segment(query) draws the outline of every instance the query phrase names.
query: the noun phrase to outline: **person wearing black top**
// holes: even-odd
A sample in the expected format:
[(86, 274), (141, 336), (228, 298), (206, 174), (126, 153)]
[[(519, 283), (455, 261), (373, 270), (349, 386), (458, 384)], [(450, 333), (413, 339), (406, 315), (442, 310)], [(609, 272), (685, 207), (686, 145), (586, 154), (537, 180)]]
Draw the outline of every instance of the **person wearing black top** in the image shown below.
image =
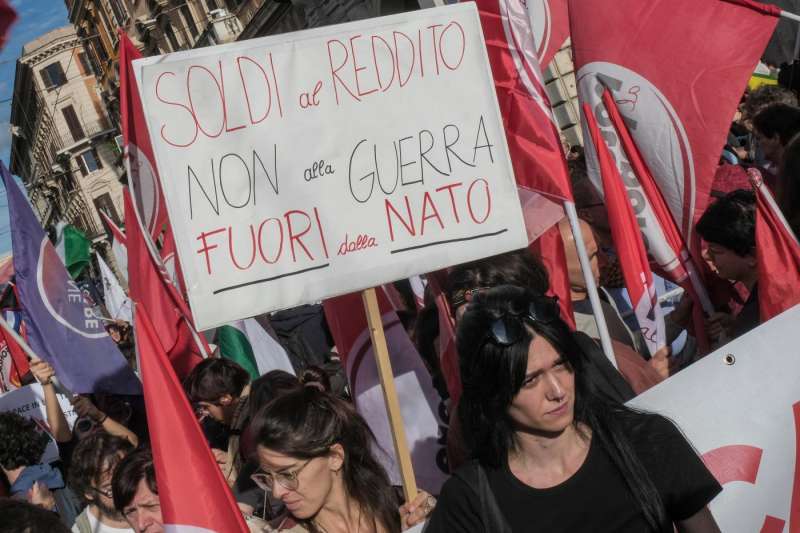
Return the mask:
[(716, 533), (720, 531), (707, 505), (722, 489), (675, 425), (662, 416), (635, 411), (599, 392), (584, 374), (584, 361), (574, 335), (559, 317), (555, 301), (518, 287), (502, 286), (477, 294), (459, 322), (457, 337), (463, 391), (458, 413), (472, 458), (446, 482), (425, 533), (620, 532), (673, 532), (673, 525), (681, 533)]

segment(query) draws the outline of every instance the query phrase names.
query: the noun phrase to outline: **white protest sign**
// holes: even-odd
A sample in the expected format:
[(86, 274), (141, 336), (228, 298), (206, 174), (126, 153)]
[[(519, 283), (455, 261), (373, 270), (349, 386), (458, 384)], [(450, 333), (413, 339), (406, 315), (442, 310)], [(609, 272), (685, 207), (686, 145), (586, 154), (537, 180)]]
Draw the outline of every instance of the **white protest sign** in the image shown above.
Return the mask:
[[(41, 463), (48, 463), (57, 460), (59, 456), (58, 449), (47, 422), (43, 388), (37, 383), (29, 385), (0, 395), (0, 412), (15, 412), (36, 422), (40, 429), (46, 432), (52, 437), (41, 459)], [(57, 397), (61, 408), (71, 429), (78, 417), (67, 397), (57, 392)]]
[(206, 329), (238, 319), (379, 285), (386, 282), (524, 247), (528, 242), (477, 10), (473, 2), (134, 61), (147, 122), (197, 328)]
[(723, 491), (709, 506), (723, 532), (782, 532), (791, 519), (791, 531), (795, 531), (800, 514), (800, 474), (798, 456), (800, 452), (800, 333), (796, 325), (800, 322), (800, 306), (796, 306), (718, 350), (633, 400), (631, 406), (664, 414), (675, 421), (703, 457), (706, 464), (723, 486)]

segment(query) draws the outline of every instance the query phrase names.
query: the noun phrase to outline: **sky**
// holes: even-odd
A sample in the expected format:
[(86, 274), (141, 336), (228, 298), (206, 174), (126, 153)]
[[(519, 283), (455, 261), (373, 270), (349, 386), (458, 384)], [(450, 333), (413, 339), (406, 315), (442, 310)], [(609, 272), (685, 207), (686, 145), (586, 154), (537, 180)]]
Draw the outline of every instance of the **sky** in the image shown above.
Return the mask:
[[(7, 44), (0, 54), (0, 158), (8, 166), (10, 162), (10, 152), (11, 142), (10, 127), (11, 99), (13, 92), (16, 60), (19, 56), (24, 44), (53, 29), (69, 24), (64, 0), (10, 0), (18, 15), (18, 20), (11, 29)], [(10, 229), (7, 208), (7, 199), (5, 191), (0, 184), (0, 258), (11, 252)]]

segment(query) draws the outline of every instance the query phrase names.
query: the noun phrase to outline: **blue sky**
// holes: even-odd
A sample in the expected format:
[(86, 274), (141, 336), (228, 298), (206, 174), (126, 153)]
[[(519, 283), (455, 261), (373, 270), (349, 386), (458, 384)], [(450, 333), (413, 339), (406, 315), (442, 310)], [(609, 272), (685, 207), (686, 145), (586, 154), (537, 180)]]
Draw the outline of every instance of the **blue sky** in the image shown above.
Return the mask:
[[(8, 166), (10, 159), (11, 139), (9, 125), (16, 61), (24, 44), (53, 29), (69, 24), (64, 0), (10, 0), (10, 4), (15, 8), (18, 14), (18, 20), (11, 30), (7, 44), (0, 54), (0, 157)], [(5, 191), (0, 185), (0, 258), (11, 251), (10, 231), (7, 208), (7, 200)]]

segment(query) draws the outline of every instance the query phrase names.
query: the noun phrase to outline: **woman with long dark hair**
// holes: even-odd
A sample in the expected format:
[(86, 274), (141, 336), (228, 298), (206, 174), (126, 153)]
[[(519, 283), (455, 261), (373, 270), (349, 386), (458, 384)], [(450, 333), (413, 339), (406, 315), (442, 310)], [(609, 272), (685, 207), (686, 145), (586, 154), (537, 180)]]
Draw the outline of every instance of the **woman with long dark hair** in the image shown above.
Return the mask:
[(374, 436), (364, 420), (350, 404), (325, 392), (321, 384), (312, 381), (273, 400), (260, 411), (253, 423), (260, 469), (252, 477), (254, 481), (282, 501), (290, 515), (279, 521), (277, 529), (283, 531), (321, 533), (397, 533), (423, 520), (430, 512), (436, 501), (422, 491), (411, 504), (398, 509), (398, 500), (387, 474), (373, 454)]
[(599, 393), (585, 376), (580, 347), (566, 324), (560, 319), (555, 301), (517, 287), (503, 286), (476, 293), (459, 323), (457, 337), (463, 391), (458, 412), (472, 458), (444, 486), (426, 533), (591, 532), (672, 532), (675, 525), (680, 533), (715, 533), (720, 531), (706, 505), (722, 489), (677, 428), (664, 417), (635, 411)]

